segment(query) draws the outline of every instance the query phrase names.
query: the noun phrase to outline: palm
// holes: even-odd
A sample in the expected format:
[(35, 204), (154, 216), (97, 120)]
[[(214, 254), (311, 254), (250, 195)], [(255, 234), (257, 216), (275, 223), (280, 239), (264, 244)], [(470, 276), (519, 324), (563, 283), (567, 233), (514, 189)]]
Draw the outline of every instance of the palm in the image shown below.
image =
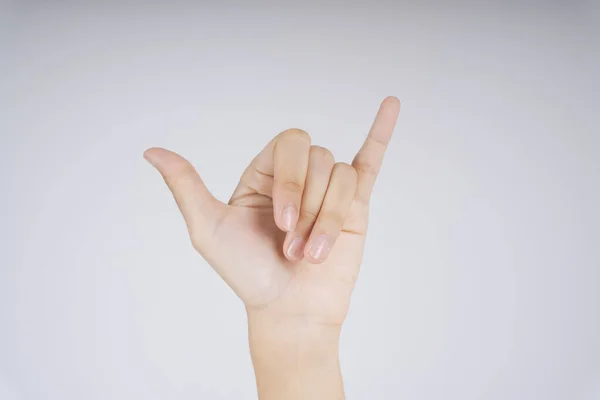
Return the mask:
[[(215, 231), (215, 242), (220, 244), (207, 256), (215, 265), (221, 265), (223, 271), (231, 271), (224, 278), (248, 307), (255, 308), (267, 307), (275, 312), (295, 316), (309, 316), (325, 322), (341, 323), (345, 315), (349, 299), (358, 271), (361, 260), (364, 236), (358, 232), (353, 232), (350, 225), (340, 236), (326, 261), (322, 264), (315, 265), (306, 261), (294, 262), (286, 259), (281, 250), (285, 235), (274, 223), (272, 204), (261, 197), (253, 200), (255, 206), (238, 206), (232, 201)], [(359, 220), (355, 216), (348, 221)]]
[[(384, 100), (365, 143), (355, 158), (352, 166), (344, 165), (337, 169), (339, 163), (328, 169), (312, 161), (322, 159), (324, 150), (298, 140), (298, 133), (278, 135), (253, 161), (244, 173), (228, 204), (221, 203), (212, 196), (192, 166), (180, 156), (163, 149), (151, 149), (144, 155), (160, 171), (173, 194), (184, 217), (194, 246), (235, 292), (249, 309), (266, 310), (279, 316), (310, 318), (322, 323), (339, 324), (344, 320), (361, 261), (367, 226), (369, 198), (399, 111), (397, 99)], [(315, 232), (330, 239), (327, 251), (319, 260), (309, 255), (310, 243), (315, 244)], [(282, 207), (295, 201), (298, 206), (294, 226), (287, 226)], [(305, 255), (295, 259), (286, 250), (294, 239), (302, 239)], [(317, 195), (319, 176), (315, 170), (320, 170), (320, 178), (325, 172), (329, 186)], [(302, 170), (300, 183), (306, 183), (304, 190), (289, 190), (301, 186), (287, 179)], [(310, 157), (298, 158), (303, 153), (301, 146), (310, 146)], [(343, 179), (341, 171), (352, 171)]]

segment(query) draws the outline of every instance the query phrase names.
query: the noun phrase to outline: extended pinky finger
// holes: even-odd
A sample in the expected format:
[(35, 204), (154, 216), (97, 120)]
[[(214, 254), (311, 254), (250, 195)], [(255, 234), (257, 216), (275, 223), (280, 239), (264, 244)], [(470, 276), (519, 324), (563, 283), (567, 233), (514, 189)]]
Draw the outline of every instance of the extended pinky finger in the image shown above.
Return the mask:
[(305, 256), (308, 261), (312, 263), (321, 263), (325, 260), (338, 237), (343, 226), (356, 193), (357, 183), (357, 172), (353, 167), (345, 163), (336, 163), (332, 172), (330, 182), (320, 211), (305, 248)]

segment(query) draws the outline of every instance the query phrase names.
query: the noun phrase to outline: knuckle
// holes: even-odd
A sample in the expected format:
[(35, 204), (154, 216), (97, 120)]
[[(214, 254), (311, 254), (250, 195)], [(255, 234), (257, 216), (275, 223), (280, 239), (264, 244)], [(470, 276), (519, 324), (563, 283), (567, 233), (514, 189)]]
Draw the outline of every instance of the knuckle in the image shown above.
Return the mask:
[(300, 183), (292, 181), (287, 181), (282, 184), (282, 188), (287, 192), (300, 193), (303, 191), (303, 187)]
[(191, 236), (190, 238), (191, 244), (194, 250), (198, 251), (196, 252), (200, 252), (202, 251), (201, 247), (201, 243), (195, 236)]
[(290, 139), (295, 140), (300, 140), (305, 142), (310, 143), (311, 139), (309, 134), (305, 131), (301, 129), (295, 128), (290, 128), (292, 129), (288, 129), (281, 133), (282, 138)]
[(357, 173), (356, 169), (352, 166), (344, 162), (337, 162), (334, 167), (334, 171), (338, 174), (339, 174), (345, 178), (356, 181), (357, 179)]
[(359, 158), (358, 158), (354, 160), (353, 164), (354, 168), (359, 174), (372, 176), (377, 175), (377, 167), (371, 163), (365, 161)]
[(194, 178), (197, 173), (194, 167), (189, 163), (183, 163), (179, 168), (171, 173), (165, 176), (164, 179), (169, 186), (174, 186), (180, 183), (188, 181)]
[(387, 147), (388, 142), (384, 140), (377, 137), (372, 136), (368, 136), (366, 140), (368, 143), (379, 148), (380, 151), (385, 151)]
[(300, 217), (305, 220), (309, 222), (313, 222), (317, 219), (318, 215), (318, 210), (317, 212), (304, 208), (303, 207), (300, 211)]
[(257, 168), (253, 168), (249, 170), (248, 174), (253, 180), (254, 181), (258, 181), (273, 180), (273, 176), (265, 173), (260, 170)]
[(194, 250), (195, 250), (200, 253), (204, 250), (203, 245), (202, 247), (203, 242), (200, 238), (200, 234), (196, 231), (193, 229), (189, 228), (188, 231), (191, 244)]
[(310, 156), (317, 164), (322, 165), (333, 165), (335, 162), (333, 154), (327, 149), (323, 147), (312, 145), (310, 152)]

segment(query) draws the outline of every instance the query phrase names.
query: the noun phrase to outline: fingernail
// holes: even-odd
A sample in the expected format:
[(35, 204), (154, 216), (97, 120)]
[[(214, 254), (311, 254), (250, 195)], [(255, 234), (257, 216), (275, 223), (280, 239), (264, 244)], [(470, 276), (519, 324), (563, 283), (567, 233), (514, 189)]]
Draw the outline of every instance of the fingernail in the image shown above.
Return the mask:
[(303, 239), (300, 237), (296, 237), (298, 238), (293, 239), (290, 244), (288, 248), (287, 253), (288, 257), (293, 260), (301, 260), (303, 257)]
[(293, 205), (289, 205), (284, 208), (282, 216), (282, 224), (284, 229), (289, 232), (293, 230), (293, 227), (294, 219), (296, 216), (296, 209)]
[(329, 251), (329, 241), (327, 235), (320, 235), (314, 239), (309, 250), (311, 257), (317, 260), (323, 260), (326, 258)]

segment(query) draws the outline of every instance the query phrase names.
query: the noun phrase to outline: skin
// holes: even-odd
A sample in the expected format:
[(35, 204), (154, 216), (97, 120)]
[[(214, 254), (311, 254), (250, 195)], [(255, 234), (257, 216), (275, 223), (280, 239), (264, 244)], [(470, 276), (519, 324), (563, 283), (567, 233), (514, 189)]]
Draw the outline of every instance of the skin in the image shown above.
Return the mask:
[(344, 399), (344, 394), (338, 359), (338, 344), (341, 327), (347, 313), (351, 294), (359, 271), (367, 231), (370, 197), (387, 146), (391, 138), (400, 109), (399, 99), (388, 97), (382, 103), (367, 138), (351, 164), (336, 162), (328, 150), (311, 144), (310, 136), (300, 129), (289, 129), (279, 134), (258, 154), (243, 173), (238, 186), (226, 205), (213, 197), (191, 164), (179, 155), (164, 149), (150, 148), (143, 155), (161, 174), (172, 193), (184, 217), (193, 246), (209, 263), (245, 304), (248, 315), (250, 349), (257, 381), (258, 394), (261, 400), (282, 399)]

